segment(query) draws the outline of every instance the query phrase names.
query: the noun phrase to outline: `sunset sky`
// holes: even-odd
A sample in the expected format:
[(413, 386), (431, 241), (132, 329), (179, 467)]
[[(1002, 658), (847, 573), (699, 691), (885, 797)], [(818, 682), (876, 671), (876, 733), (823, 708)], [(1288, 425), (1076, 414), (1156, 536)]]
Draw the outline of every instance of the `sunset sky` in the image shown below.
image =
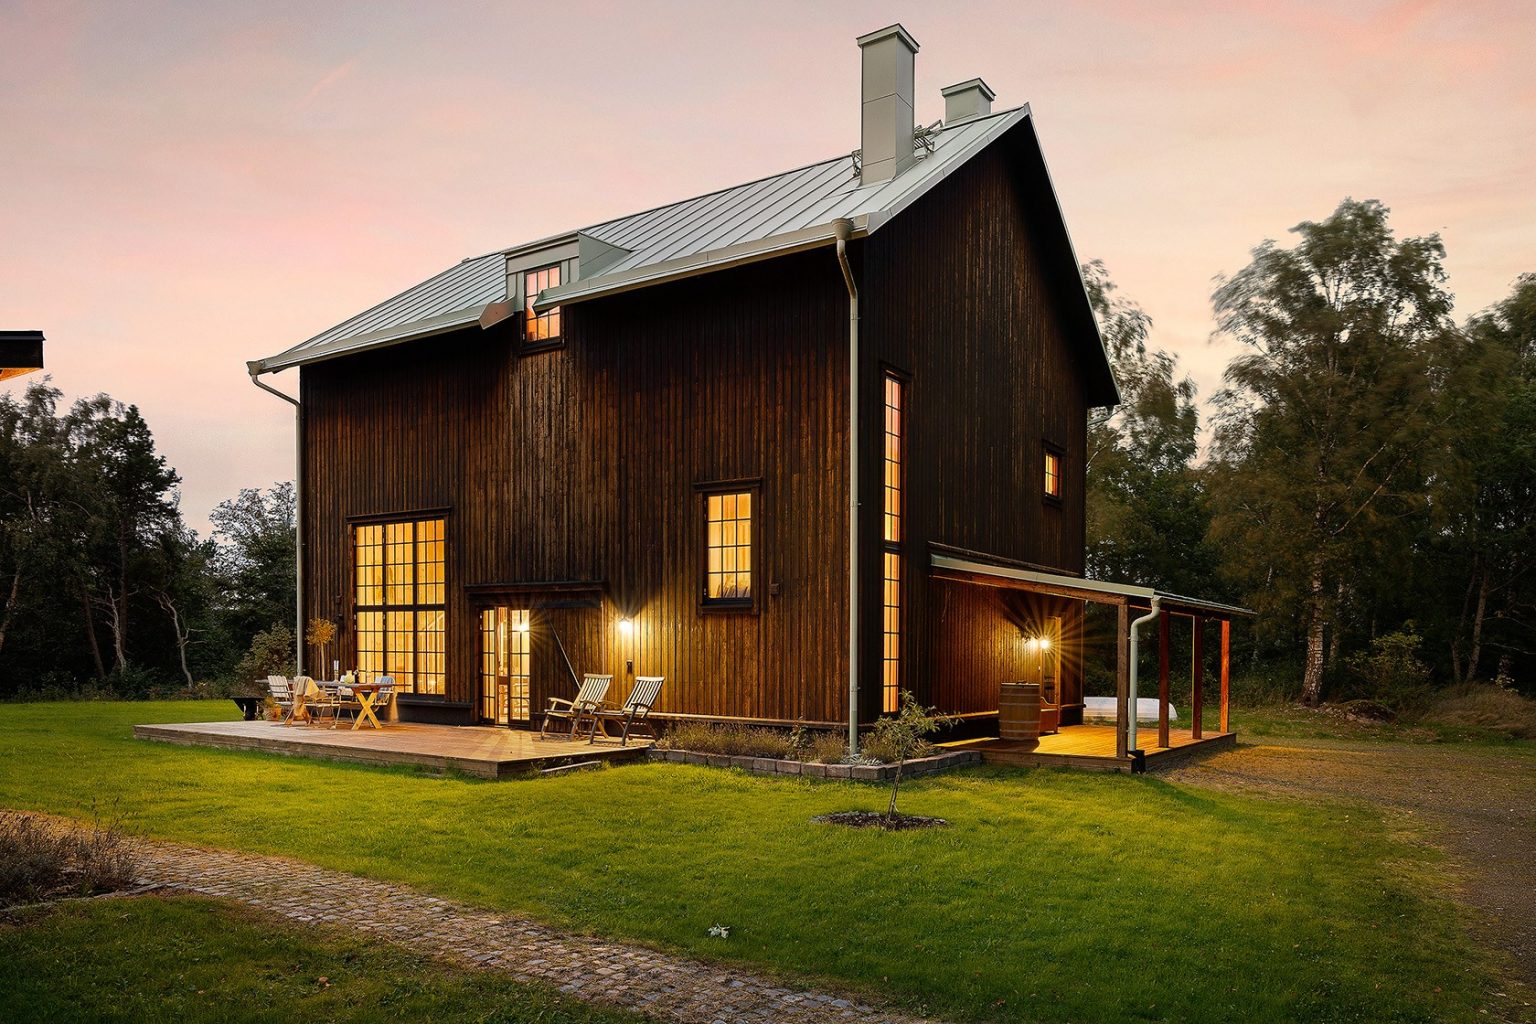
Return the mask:
[[(942, 115), (939, 87), (979, 74), (997, 91), (996, 110), (1030, 101), (1080, 258), (1103, 258), (1121, 289), (1154, 316), (1154, 343), (1174, 351), (1208, 397), (1232, 351), (1210, 341), (1212, 276), (1241, 269), (1249, 248), (1303, 220), (1325, 217), (1344, 196), (1384, 200), (1400, 234), (1442, 233), (1459, 318), (1503, 297), (1519, 272), (1536, 271), (1536, 3), (1128, 3), (645, 3), (101, 3), (0, 0), (0, 328), (45, 330), (49, 373), (69, 398), (102, 391), (140, 406), (183, 483), (188, 523), (203, 531), (209, 508), (238, 489), (292, 476), (291, 408), (250, 385), (243, 362), (279, 351), (466, 257), (844, 153), (858, 145), (858, 35), (898, 20), (916, 37), (918, 117), (926, 124)], [(292, 393), (294, 370), (268, 379)]]

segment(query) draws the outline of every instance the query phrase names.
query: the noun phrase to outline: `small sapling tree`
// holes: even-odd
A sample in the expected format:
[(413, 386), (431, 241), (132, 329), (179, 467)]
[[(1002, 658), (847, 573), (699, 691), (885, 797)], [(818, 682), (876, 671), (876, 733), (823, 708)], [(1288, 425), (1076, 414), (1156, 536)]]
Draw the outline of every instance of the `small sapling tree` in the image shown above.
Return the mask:
[(927, 738), (953, 723), (954, 718), (940, 714), (935, 708), (925, 708), (916, 701), (912, 693), (903, 690), (900, 709), (896, 715), (879, 719), (875, 724), (870, 745), (887, 754), (896, 766), (886, 817), (888, 824), (898, 818), (897, 802), (905, 760), (923, 754), (931, 746)]

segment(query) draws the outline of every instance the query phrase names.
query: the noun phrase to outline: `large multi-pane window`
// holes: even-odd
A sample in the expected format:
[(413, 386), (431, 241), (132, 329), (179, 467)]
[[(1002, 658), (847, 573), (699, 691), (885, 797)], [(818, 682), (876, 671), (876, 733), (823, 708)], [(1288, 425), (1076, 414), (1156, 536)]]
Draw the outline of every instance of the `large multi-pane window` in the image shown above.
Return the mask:
[(705, 605), (750, 605), (753, 597), (753, 493), (747, 490), (705, 494), (705, 572), (703, 598)]
[(559, 263), (550, 266), (526, 272), (524, 276), (524, 341), (535, 343), (559, 340), (561, 330), (561, 314), (559, 305), (541, 312), (535, 311), (534, 302), (541, 291), (561, 285), (561, 269)]
[(887, 372), (883, 384), (884, 430), (883, 435), (883, 548), (882, 595), (882, 711), (889, 712), (899, 711), (901, 683), (901, 611), (901, 549), (904, 509), (904, 386), (902, 380)]
[(380, 675), (391, 675), (402, 692), (441, 695), (445, 692), (445, 633), (444, 520), (439, 518), (375, 524), (360, 524), (353, 527), (355, 578), (355, 633), (358, 672), (365, 681)]

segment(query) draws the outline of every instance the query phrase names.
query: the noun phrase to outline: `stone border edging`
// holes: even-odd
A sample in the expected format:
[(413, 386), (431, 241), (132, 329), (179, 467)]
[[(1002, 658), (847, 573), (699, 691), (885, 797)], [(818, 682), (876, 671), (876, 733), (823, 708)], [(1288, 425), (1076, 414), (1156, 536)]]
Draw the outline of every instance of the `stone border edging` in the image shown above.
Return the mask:
[[(894, 781), (897, 765), (826, 764), (739, 755), (709, 754), (652, 747), (649, 755), (652, 760), (716, 767), (737, 768), (758, 775), (797, 775), (816, 778), (843, 779), (865, 782), (889, 782)], [(907, 760), (903, 766), (903, 778), (910, 778), (983, 763), (980, 751), (965, 750), (945, 752), (928, 757)]]

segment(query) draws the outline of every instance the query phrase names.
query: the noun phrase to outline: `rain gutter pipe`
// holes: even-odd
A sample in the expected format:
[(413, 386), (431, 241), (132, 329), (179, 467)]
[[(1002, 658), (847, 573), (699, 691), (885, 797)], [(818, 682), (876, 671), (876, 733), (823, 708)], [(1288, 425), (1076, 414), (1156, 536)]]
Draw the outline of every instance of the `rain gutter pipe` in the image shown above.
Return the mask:
[(258, 363), (247, 363), (252, 383), (259, 388), (293, 405), (295, 414), (295, 464), (294, 469), (296, 606), (295, 629), (295, 666), (297, 675), (305, 674), (304, 655), (305, 647), (304, 614), (304, 537), (302, 527), (304, 493), (303, 484), (303, 410), (300, 401), (259, 380), (260, 370)]
[(858, 562), (859, 546), (859, 434), (858, 430), (860, 350), (859, 337), (859, 295), (847, 254), (847, 243), (852, 234), (853, 222), (845, 218), (837, 218), (832, 224), (836, 242), (836, 253), (849, 297), (849, 381), (848, 400), (849, 422), (848, 591), (848, 744), (851, 755), (857, 755), (859, 748), (859, 649), (858, 638), (859, 610)]
[(1150, 604), (1150, 608), (1147, 614), (1134, 620), (1130, 625), (1129, 648), (1129, 680), (1127, 738), (1128, 751), (1138, 764), (1144, 765), (1143, 755), (1138, 746), (1138, 640), (1140, 628), (1157, 620), (1160, 612), (1160, 596), (1152, 596)]

